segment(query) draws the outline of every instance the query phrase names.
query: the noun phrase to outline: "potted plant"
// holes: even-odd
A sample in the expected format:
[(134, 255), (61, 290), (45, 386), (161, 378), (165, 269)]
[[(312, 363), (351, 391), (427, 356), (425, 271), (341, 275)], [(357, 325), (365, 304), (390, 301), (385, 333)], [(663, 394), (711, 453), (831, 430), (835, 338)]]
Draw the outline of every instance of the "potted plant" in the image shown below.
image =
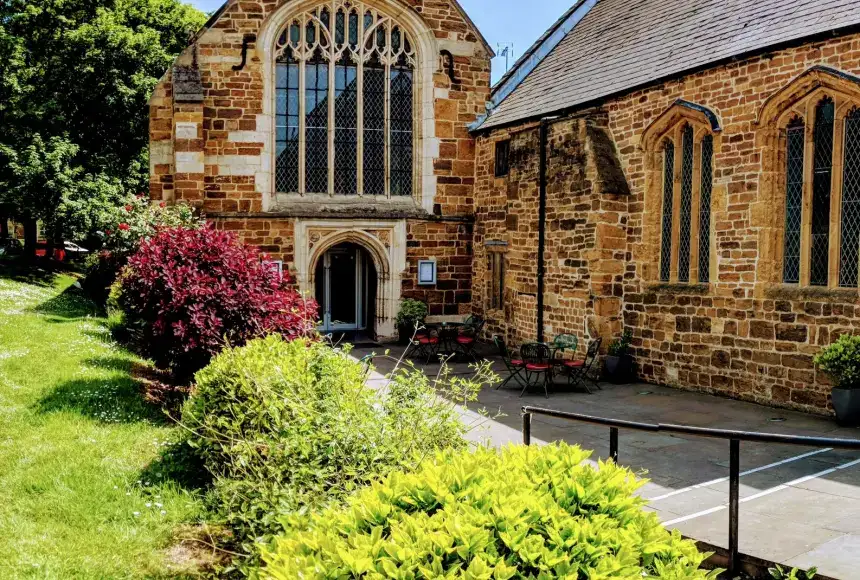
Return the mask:
[(423, 325), (428, 314), (428, 306), (423, 302), (412, 299), (404, 299), (401, 303), (396, 319), (396, 323), (398, 330), (400, 344), (407, 344), (413, 337), (416, 331), (416, 326)]
[(860, 425), (860, 336), (842, 335), (837, 341), (823, 349), (814, 359), (815, 364), (832, 378), (836, 384), (832, 391), (832, 400), (838, 424), (844, 426), (855, 426)]
[(619, 384), (627, 382), (631, 379), (633, 368), (633, 358), (629, 353), (630, 346), (632, 341), (632, 331), (628, 329), (623, 332), (621, 337), (611, 342), (608, 348), (608, 354), (605, 358), (604, 363), (604, 370), (607, 380), (613, 383)]

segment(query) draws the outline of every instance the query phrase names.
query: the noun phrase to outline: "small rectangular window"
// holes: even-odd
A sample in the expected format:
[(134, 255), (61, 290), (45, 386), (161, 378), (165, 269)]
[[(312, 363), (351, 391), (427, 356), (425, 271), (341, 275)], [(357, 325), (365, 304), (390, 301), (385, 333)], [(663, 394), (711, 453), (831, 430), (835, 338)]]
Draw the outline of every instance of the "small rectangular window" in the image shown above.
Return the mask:
[(497, 142), (495, 146), (495, 177), (499, 178), (507, 176), (509, 172), (509, 164), (510, 144), (509, 140)]
[(505, 254), (502, 252), (488, 252), (488, 269), (490, 277), (489, 290), (489, 309), (494, 310), (498, 310), (503, 309), (504, 301)]

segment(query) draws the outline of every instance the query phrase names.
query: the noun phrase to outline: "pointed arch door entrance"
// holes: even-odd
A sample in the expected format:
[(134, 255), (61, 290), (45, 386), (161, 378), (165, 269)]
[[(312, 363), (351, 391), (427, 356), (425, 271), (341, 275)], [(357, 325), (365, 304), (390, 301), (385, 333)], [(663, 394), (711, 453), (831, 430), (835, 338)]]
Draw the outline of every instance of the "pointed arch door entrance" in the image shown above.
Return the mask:
[(320, 308), (321, 330), (326, 333), (361, 331), (374, 335), (374, 328), (377, 281), (376, 269), (369, 253), (359, 245), (351, 243), (341, 243), (327, 250), (317, 262), (315, 277), (315, 296)]

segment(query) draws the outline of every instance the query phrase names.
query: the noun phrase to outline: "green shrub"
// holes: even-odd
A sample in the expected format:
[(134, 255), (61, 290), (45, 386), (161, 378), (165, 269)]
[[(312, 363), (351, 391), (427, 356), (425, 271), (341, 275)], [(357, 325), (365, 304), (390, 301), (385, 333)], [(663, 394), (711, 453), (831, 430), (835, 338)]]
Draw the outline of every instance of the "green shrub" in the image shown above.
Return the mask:
[(782, 567), (778, 565), (774, 568), (769, 568), (768, 571), (771, 576), (774, 580), (813, 580), (816, 576), (817, 570), (814, 566), (807, 571), (805, 571), (795, 568), (788, 570), (782, 568)]
[(815, 357), (814, 361), (816, 365), (832, 377), (841, 388), (860, 388), (860, 336), (842, 335), (837, 341), (826, 347)]
[(351, 498), (345, 508), (332, 508), (307, 516), (293, 516), (287, 523), (287, 531), (263, 551), (263, 578), (435, 578), (450, 577), (475, 579), (542, 578), (620, 578), (715, 579), (718, 573), (698, 569), (707, 555), (698, 552), (694, 543), (662, 528), (655, 514), (643, 511), (644, 500), (632, 494), (641, 485), (629, 471), (610, 462), (594, 467), (585, 462), (589, 453), (563, 443), (542, 447), (509, 447), (500, 452), (482, 448), (473, 453), (446, 451), (423, 463), (415, 473), (394, 473)]
[(406, 326), (413, 328), (416, 323), (423, 323), (428, 315), (428, 306), (423, 302), (412, 299), (404, 299), (401, 303), (396, 319), (397, 326)]
[[(448, 446), (463, 448), (466, 429), (452, 403), (436, 395), (436, 385), (423, 374), (412, 370), (398, 371), (386, 392), (377, 392), (365, 384), (367, 367), (326, 344), (299, 340), (288, 342), (275, 336), (249, 342), (245, 347), (227, 349), (196, 375), (197, 388), (183, 408), (182, 423), (191, 435), (189, 442), (195, 447), (214, 478), (213, 498), (222, 517), (232, 527), (244, 553), (254, 553), (254, 541), (280, 530), (279, 518), (285, 513), (337, 500), (395, 467), (417, 465), (421, 457)], [(461, 378), (445, 380), (446, 395), (453, 400), (473, 400), (481, 386)]]
[(626, 329), (623, 333), (621, 337), (611, 342), (608, 348), (608, 354), (611, 356), (615, 356), (619, 357), (627, 355), (632, 342), (632, 332), (630, 329)]

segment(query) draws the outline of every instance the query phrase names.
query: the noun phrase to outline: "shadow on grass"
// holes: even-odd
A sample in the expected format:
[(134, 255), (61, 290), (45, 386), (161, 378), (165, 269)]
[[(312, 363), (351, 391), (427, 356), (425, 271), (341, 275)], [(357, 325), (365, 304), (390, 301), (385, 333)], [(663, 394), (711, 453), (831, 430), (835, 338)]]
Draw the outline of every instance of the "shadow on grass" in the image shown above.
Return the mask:
[(212, 484), (212, 476), (206, 469), (202, 460), (192, 447), (182, 439), (164, 447), (160, 453), (158, 458), (145, 467), (137, 479), (149, 482), (154, 485), (172, 483), (186, 490), (204, 490)]
[(70, 286), (60, 294), (30, 309), (31, 312), (45, 315), (48, 322), (60, 323), (101, 315), (100, 310), (85, 294), (81, 289), (74, 286)]
[(0, 259), (0, 279), (3, 279), (35, 285), (43, 287), (49, 287), (54, 285), (57, 275), (65, 270), (54, 268), (52, 263), (44, 263), (41, 261), (30, 262), (15, 258)]
[(37, 412), (46, 413), (72, 411), (100, 422), (126, 424), (144, 421), (154, 424), (168, 424), (169, 420), (159, 406), (148, 401), (145, 390), (145, 382), (131, 376), (139, 365), (129, 360), (118, 357), (103, 357), (86, 360), (85, 364), (118, 373), (113, 376), (72, 380), (59, 385), (37, 403)]

